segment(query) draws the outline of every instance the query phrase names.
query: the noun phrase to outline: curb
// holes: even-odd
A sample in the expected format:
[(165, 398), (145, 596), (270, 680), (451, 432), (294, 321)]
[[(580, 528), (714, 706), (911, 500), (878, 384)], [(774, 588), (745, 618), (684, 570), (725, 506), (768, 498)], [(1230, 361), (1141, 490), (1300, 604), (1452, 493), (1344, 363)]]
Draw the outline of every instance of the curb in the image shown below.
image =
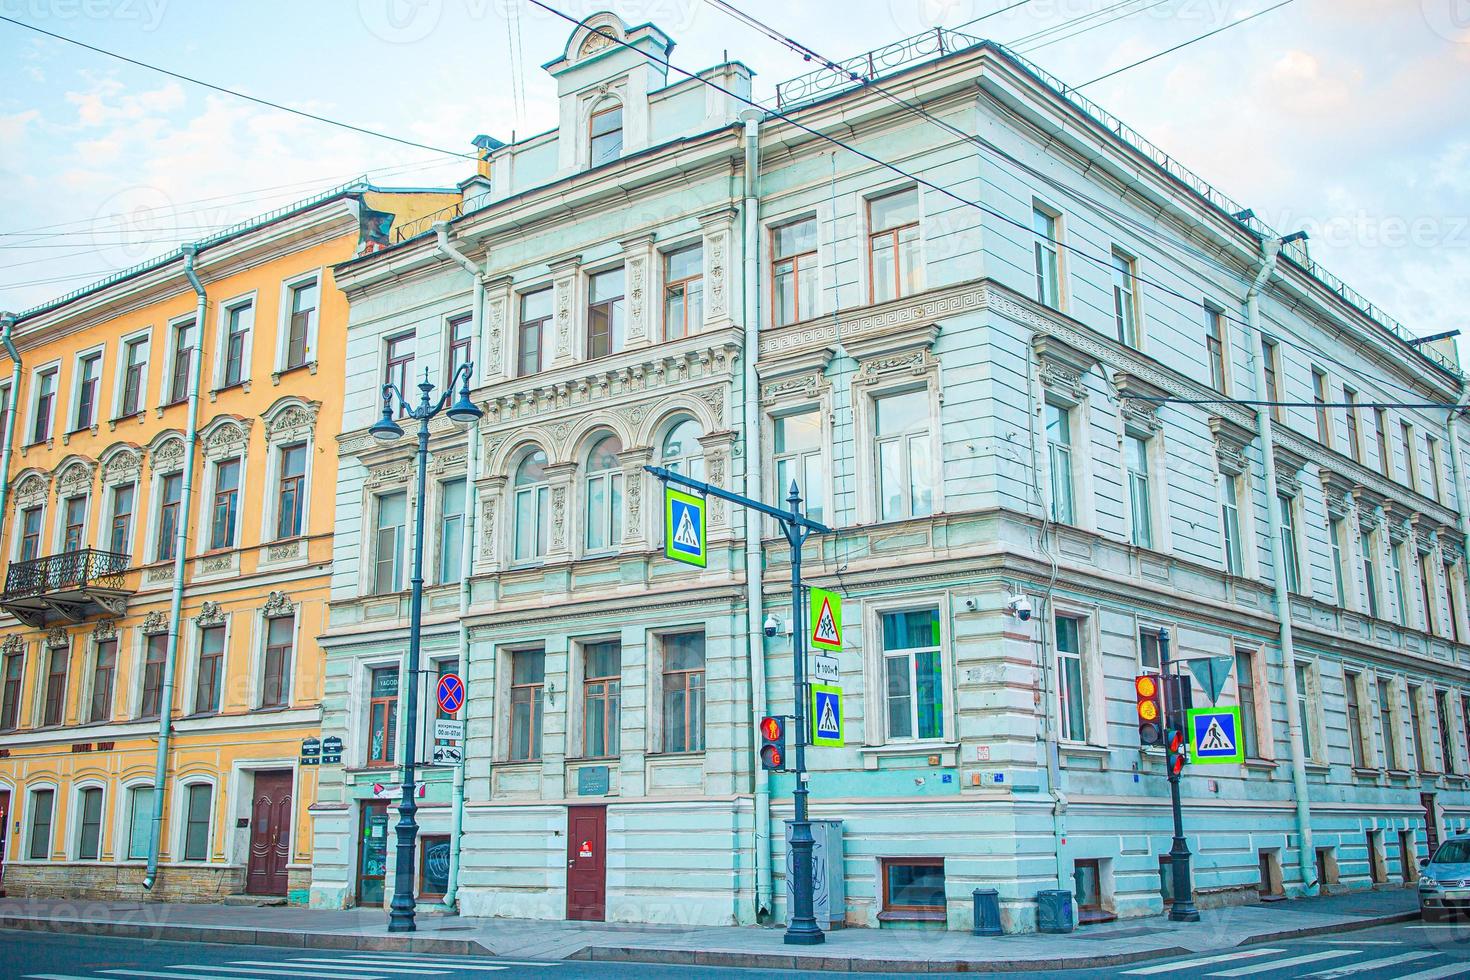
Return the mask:
[(1329, 933), (1356, 931), (1386, 925), (1417, 920), (1422, 916), (1418, 910), (1393, 913), (1331, 925), (1313, 926), (1295, 930), (1286, 930), (1253, 935), (1243, 940), (1239, 945), (1275, 942), (1295, 938), (1307, 937)]
[(456, 956), (495, 956), (494, 951), (473, 940), (399, 936), (298, 932), (210, 926), (156, 925), (109, 920), (45, 919), (0, 914), (0, 929), (105, 936), (196, 943), (358, 951), (433, 953)]

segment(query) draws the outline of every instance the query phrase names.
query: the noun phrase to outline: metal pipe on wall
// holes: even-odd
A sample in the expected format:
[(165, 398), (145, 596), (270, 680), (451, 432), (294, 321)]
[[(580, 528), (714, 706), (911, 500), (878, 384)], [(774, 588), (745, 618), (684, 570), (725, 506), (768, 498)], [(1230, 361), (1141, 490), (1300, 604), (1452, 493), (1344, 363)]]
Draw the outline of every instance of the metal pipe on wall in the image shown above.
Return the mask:
[(0, 315), (0, 344), (12, 361), (11, 381), (8, 393), (8, 403), (5, 407), (6, 421), (3, 437), (3, 446), (0, 450), (0, 524), (4, 523), (10, 480), (10, 466), (14, 445), (14, 431), (20, 388), (22, 360), (13, 342), (13, 333), (16, 317), (8, 312)]

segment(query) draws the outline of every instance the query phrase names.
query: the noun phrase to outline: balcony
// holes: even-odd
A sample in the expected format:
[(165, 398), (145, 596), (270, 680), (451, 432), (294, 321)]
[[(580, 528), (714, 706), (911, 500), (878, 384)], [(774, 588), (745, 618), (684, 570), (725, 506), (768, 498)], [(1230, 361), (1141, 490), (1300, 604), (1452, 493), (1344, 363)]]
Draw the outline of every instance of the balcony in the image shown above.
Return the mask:
[(121, 615), (125, 611), (127, 597), (133, 590), (127, 586), (125, 573), (130, 561), (130, 555), (93, 549), (83, 549), (46, 557), (12, 563), (7, 572), (0, 607), (27, 625), (38, 628), (57, 621), (77, 623), (97, 614)]

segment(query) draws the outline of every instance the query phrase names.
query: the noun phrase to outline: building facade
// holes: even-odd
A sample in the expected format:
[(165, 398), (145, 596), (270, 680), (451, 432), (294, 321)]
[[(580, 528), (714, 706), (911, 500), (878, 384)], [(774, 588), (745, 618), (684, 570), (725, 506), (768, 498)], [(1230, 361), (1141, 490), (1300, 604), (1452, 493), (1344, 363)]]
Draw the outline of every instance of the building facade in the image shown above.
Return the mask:
[(445, 205), (445, 193), (387, 193), (356, 184), (283, 209), (5, 321), (5, 340), (12, 371), (3, 387), (6, 476), (0, 633), (0, 862), (10, 895), (205, 900), (242, 892), (305, 901), (313, 845), (305, 809), (315, 794), (315, 768), (301, 762), (303, 741), (319, 735), (323, 658), (315, 638), (326, 623), (347, 308), (330, 269), (369, 243), (374, 212), (412, 218)]
[[(380, 905), (393, 886), (388, 849), (406, 721), (407, 557), (415, 508), (428, 508), (425, 662), (417, 682), (419, 741), (430, 758), (433, 678), (454, 669), (467, 680), (465, 765), (428, 769), (416, 887), (425, 902), (448, 896), (467, 914), (718, 924), (782, 918), (792, 776), (758, 769), (755, 719), (793, 712), (788, 554), (773, 524), (712, 500), (706, 570), (663, 560), (661, 492), (650, 462), (774, 503), (797, 481), (808, 513), (836, 530), (806, 544), (805, 581), (845, 596), (844, 745), (808, 751), (813, 818), (839, 821), (844, 902), (833, 918), (855, 926), (969, 928), (972, 889), (997, 887), (1007, 929), (1033, 928), (1038, 889), (1071, 889), (1085, 918), (1155, 914), (1169, 898), (1170, 819), (1162, 753), (1139, 745), (1133, 678), (1159, 668), (1161, 630), (1175, 659), (1230, 658), (1220, 702), (1241, 707), (1244, 764), (1190, 768), (1183, 784), (1196, 895), (1203, 904), (1409, 883), (1428, 847), (1470, 819), (1470, 646), (1466, 646), (1464, 440), (1456, 417), (1464, 383), (1450, 351), (1424, 346), (1250, 214), (1106, 114), (1001, 46), (946, 32), (905, 40), (867, 61), (891, 66), (875, 86), (819, 74), (780, 85), (777, 111), (748, 111), (749, 69), (732, 62), (689, 76), (667, 74), (668, 37), (602, 13), (581, 23), (548, 69), (559, 86), (559, 128), (508, 146), (487, 140), (488, 166), (466, 183), (463, 216), (335, 270), (350, 307), (322, 729), (348, 746), (342, 767), (323, 767), (315, 805), (314, 905)], [(384, 383), (447, 378), (462, 359), (475, 362), (474, 397), (487, 414), (468, 436), (447, 422), (433, 433), (430, 493), (414, 500), (410, 450), (371, 441)]]

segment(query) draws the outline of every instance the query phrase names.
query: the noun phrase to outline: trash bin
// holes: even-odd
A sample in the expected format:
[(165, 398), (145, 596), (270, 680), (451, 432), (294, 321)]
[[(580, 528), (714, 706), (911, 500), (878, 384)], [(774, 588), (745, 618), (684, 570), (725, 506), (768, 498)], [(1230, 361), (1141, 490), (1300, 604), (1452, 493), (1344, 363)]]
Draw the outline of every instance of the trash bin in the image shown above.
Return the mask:
[(1048, 889), (1037, 892), (1037, 928), (1040, 933), (1069, 933), (1075, 929), (1075, 920), (1072, 892), (1066, 890)]
[(973, 921), (972, 936), (993, 936), (1002, 934), (998, 891), (992, 888), (977, 889), (972, 892), (973, 904)]

